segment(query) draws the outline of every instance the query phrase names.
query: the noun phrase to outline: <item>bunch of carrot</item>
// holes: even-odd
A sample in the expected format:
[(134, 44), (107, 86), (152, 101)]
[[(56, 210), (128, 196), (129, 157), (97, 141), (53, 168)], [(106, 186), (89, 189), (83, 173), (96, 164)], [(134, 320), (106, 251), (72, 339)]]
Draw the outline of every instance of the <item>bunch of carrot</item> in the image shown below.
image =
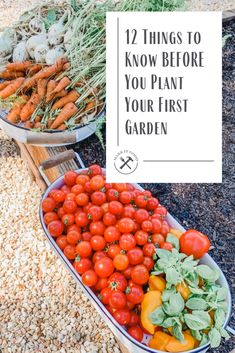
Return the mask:
[[(67, 129), (66, 122), (72, 117), (78, 115), (79, 109), (75, 104), (80, 96), (76, 88), (70, 88), (71, 80), (66, 76), (62, 76), (69, 67), (69, 64), (65, 58), (59, 58), (54, 65), (44, 67), (40, 64), (34, 64), (28, 61), (12, 63), (7, 64), (4, 72), (0, 73), (0, 78), (5, 80), (0, 85), (0, 99), (4, 101), (10, 97), (15, 99), (13, 106), (8, 114), (7, 119), (11, 123), (16, 124), (20, 123), (25, 127), (30, 129), (35, 128), (42, 130), (54, 129), (63, 130)], [(89, 111), (95, 108), (96, 102), (93, 97), (83, 108), (84, 112)], [(46, 120), (44, 110), (49, 105), (51, 114), (47, 114)]]

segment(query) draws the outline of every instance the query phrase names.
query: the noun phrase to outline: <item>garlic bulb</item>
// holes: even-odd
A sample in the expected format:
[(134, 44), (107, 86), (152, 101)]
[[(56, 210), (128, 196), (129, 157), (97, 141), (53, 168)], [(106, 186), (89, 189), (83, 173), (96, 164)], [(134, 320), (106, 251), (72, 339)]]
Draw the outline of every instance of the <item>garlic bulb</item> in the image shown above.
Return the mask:
[(18, 61), (22, 62), (28, 60), (29, 58), (29, 56), (26, 47), (26, 41), (20, 41), (16, 46), (13, 51), (12, 58), (13, 62), (18, 62)]
[(74, 33), (74, 30), (71, 28), (69, 28), (66, 32), (64, 36), (64, 46), (66, 50), (69, 50), (71, 43), (72, 38)]
[(3, 37), (0, 37), (0, 57), (3, 58), (5, 57), (12, 52), (12, 47), (10, 43), (6, 41)]
[(64, 51), (61, 46), (60, 48), (59, 46), (57, 47), (56, 47), (48, 51), (46, 55), (46, 61), (47, 65), (53, 65), (56, 61), (56, 60), (64, 55)]
[(65, 13), (58, 22), (52, 25), (49, 29), (48, 36), (48, 40), (50, 45), (57, 45), (61, 43), (62, 43), (64, 35), (64, 23), (66, 16), (67, 18), (67, 13)]
[(1, 38), (2, 38), (12, 47), (17, 44), (17, 38), (15, 30), (12, 28), (6, 28), (1, 34)]
[(35, 35), (28, 39), (28, 40), (26, 44), (27, 52), (29, 53), (30, 57), (34, 59), (34, 52), (36, 47), (41, 44), (47, 44), (47, 35), (43, 34), (37, 34), (39, 35)]
[(35, 48), (34, 53), (34, 57), (36, 61), (37, 62), (42, 63), (46, 61), (46, 55), (49, 50), (49, 48), (47, 44), (40, 44)]
[(29, 28), (35, 33), (40, 33), (45, 32), (45, 27), (41, 19), (40, 19), (36, 17), (32, 19), (31, 20), (29, 23)]

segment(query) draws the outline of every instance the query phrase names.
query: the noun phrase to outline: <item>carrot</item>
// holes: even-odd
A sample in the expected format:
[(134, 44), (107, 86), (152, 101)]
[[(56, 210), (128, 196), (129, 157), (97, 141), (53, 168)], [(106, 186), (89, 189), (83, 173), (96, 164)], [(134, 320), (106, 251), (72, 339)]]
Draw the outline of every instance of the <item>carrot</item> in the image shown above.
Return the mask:
[(8, 63), (6, 66), (6, 68), (7, 70), (15, 72), (16, 70), (17, 72), (26, 71), (31, 65), (32, 67), (32, 63), (29, 61), (23, 61), (25, 62), (20, 62)]
[(28, 122), (27, 120), (24, 124), (24, 127), (28, 129), (32, 129), (34, 127), (34, 123), (28, 120)]
[(68, 127), (64, 124), (62, 124), (56, 129), (59, 130), (66, 130), (67, 128)]
[(21, 96), (14, 104), (11, 110), (8, 114), (7, 116), (7, 120), (12, 123), (15, 124), (20, 120), (20, 113), (22, 109), (26, 102), (27, 102), (28, 98), (27, 96)]
[(37, 86), (37, 90), (38, 94), (42, 100), (46, 94), (47, 86), (47, 80), (45, 79), (40, 79), (39, 81), (38, 79)]
[(47, 123), (47, 126), (50, 130), (52, 123), (53, 125), (54, 120), (53, 119), (49, 119)]
[(65, 96), (60, 99), (52, 106), (52, 110), (58, 109), (63, 107), (68, 103), (72, 103), (76, 102), (76, 100), (80, 97), (79, 93), (75, 90), (72, 90)]
[(65, 71), (69, 69), (70, 69), (70, 62), (69, 64), (68, 62), (64, 64), (63, 67), (63, 71)]
[(64, 89), (63, 90), (54, 95), (53, 99), (57, 98), (61, 98), (67, 95), (68, 93), (68, 91)]
[(42, 117), (38, 115), (37, 117), (36, 115), (36, 118), (34, 120), (35, 123), (40, 122), (41, 122), (42, 118)]
[(0, 85), (0, 90), (2, 90), (6, 87), (8, 86), (11, 81), (3, 81), (5, 82), (1, 82)]
[(10, 82), (10, 84), (2, 90), (0, 92), (0, 98), (4, 99), (10, 96), (16, 92), (21, 86), (25, 80), (23, 77), (20, 77)]
[(33, 65), (26, 71), (27, 75), (32, 76), (41, 70), (43, 67), (41, 64), (35, 64)]
[(0, 73), (0, 78), (3, 79), (12, 79), (20, 77), (24, 77), (25, 76), (23, 72), (15, 72), (7, 70), (4, 71)]
[(37, 122), (34, 124), (34, 128), (41, 128), (42, 126), (41, 122)]
[(40, 96), (38, 94), (34, 93), (31, 96), (31, 98), (29, 100), (22, 109), (20, 115), (21, 121), (27, 121), (33, 113), (35, 110), (37, 106), (40, 102)]
[(96, 105), (96, 100), (93, 100), (91, 101), (86, 104), (85, 111), (89, 111), (93, 110), (93, 109)]
[(58, 93), (64, 89), (69, 85), (71, 84), (71, 80), (66, 76), (62, 78), (57, 85), (53, 92), (54, 93)]
[(51, 126), (51, 129), (55, 129), (57, 128), (66, 121), (68, 121), (70, 117), (72, 117), (78, 110), (78, 109), (74, 103), (70, 102), (65, 105), (59, 114), (56, 118)]
[(56, 83), (57, 84), (55, 80), (50, 80), (47, 85), (46, 99), (46, 103), (47, 103), (52, 99), (54, 94), (53, 93), (56, 87)]

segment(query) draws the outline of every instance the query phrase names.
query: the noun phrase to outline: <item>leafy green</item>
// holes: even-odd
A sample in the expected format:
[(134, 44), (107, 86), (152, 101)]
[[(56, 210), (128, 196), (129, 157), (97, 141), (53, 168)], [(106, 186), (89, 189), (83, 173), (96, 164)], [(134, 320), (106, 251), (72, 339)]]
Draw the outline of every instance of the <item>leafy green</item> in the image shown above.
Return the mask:
[(186, 305), (189, 309), (194, 310), (207, 310), (208, 306), (207, 302), (204, 299), (200, 298), (195, 298), (194, 297), (190, 298), (186, 303)]
[(180, 249), (180, 245), (179, 240), (176, 236), (170, 233), (168, 233), (166, 239), (166, 241), (170, 243), (178, 250)]
[(209, 333), (208, 335), (210, 340), (211, 347), (214, 348), (219, 346), (221, 342), (221, 335), (219, 331), (215, 328), (212, 328)]
[(197, 268), (197, 272), (201, 278), (214, 282), (219, 278), (219, 274), (216, 270), (212, 270), (209, 266), (205, 265), (198, 265)]
[(184, 316), (185, 322), (190, 329), (195, 330), (202, 330), (208, 328), (210, 324), (210, 316), (207, 312), (199, 310), (196, 310), (192, 311), (192, 314), (185, 314)]
[(48, 30), (52, 24), (53, 25), (55, 23), (57, 18), (56, 11), (55, 9), (49, 9), (48, 12), (47, 16), (44, 20), (44, 24), (47, 31)]
[(149, 313), (149, 317), (152, 323), (155, 325), (161, 326), (164, 321), (166, 317), (166, 316), (162, 308), (163, 307), (158, 307), (158, 308), (154, 310), (150, 315)]
[(170, 316), (174, 316), (178, 315), (183, 311), (185, 304), (184, 305), (184, 300), (180, 294), (181, 293), (177, 293), (171, 295), (168, 302), (165, 302), (163, 305), (163, 309), (166, 314)]

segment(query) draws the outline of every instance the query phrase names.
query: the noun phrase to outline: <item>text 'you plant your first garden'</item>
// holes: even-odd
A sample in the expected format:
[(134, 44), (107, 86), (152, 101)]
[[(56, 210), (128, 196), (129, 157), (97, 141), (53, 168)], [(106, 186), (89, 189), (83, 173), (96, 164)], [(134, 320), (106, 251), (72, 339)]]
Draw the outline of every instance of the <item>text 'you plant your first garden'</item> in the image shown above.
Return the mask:
[(107, 181), (112, 182), (222, 182), (222, 176), (222, 114), (221, 110), (222, 100), (221, 30), (222, 22), (220, 12), (205, 12), (143, 13), (139, 12), (131, 13), (109, 12), (107, 16)]

